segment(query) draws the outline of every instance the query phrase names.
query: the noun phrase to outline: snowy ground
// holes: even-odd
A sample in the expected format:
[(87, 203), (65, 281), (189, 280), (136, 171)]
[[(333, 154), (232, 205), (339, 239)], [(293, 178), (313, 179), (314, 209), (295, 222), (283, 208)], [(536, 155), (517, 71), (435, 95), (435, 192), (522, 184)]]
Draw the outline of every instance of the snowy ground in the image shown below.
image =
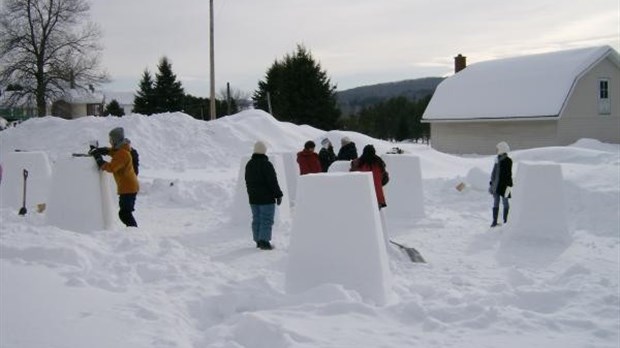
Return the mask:
[[(361, 148), (371, 142), (381, 154), (395, 145), (352, 132), (324, 132), (310, 127), (278, 122), (263, 112), (250, 111), (210, 122), (197, 121), (181, 114), (111, 118), (82, 118), (71, 122), (50, 117), (30, 120), (0, 133), (0, 160), (14, 149), (46, 151), (52, 164), (71, 152), (83, 152), (91, 138), (105, 143), (109, 129), (121, 125), (141, 156), (141, 191), (137, 204), (138, 229), (118, 228), (90, 233), (78, 233), (47, 225), (45, 215), (30, 207), (26, 216), (18, 216), (15, 207), (0, 207), (0, 348), (68, 347), (424, 347), (620, 347), (620, 147), (585, 139), (569, 147), (542, 148), (511, 152), (517, 176), (519, 162), (561, 164), (570, 244), (560, 246), (536, 240), (517, 251), (522, 257), (507, 263), (501, 241), (509, 226), (489, 229), (491, 201), (485, 187), (493, 162), (492, 156), (455, 156), (439, 153), (423, 145), (397, 144), (401, 148), (420, 157), (426, 217), (414, 221), (390, 224), (390, 237), (418, 249), (429, 263), (417, 265), (392, 255), (389, 264), (392, 275), (391, 293), (385, 306), (367, 302), (358, 293), (337, 284), (325, 284), (298, 294), (287, 294), (284, 285), (292, 223), (278, 223), (274, 231), (275, 251), (258, 251), (252, 242), (250, 228), (229, 221), (241, 158), (250, 154), (255, 139), (268, 140), (270, 152), (298, 152), (306, 140), (329, 136), (336, 145), (345, 133)], [(468, 184), (461, 193), (454, 188), (460, 181)]]

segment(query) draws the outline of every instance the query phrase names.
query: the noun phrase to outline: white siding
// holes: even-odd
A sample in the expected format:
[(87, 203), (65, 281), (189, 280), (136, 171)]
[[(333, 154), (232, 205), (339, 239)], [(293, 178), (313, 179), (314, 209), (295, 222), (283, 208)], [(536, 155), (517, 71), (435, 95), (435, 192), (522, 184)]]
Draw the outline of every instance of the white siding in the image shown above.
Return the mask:
[(505, 121), (483, 122), (461, 122), (431, 123), (431, 144), (434, 149), (442, 152), (458, 154), (476, 154), (485, 155), (494, 154), (496, 144), (501, 141), (506, 141), (512, 149), (520, 149), (555, 145), (557, 141), (557, 120), (538, 120), (534, 121)]
[[(620, 143), (620, 69), (606, 58), (594, 67), (584, 76), (578, 82), (560, 118), (558, 125), (558, 145), (568, 145), (582, 138), (591, 138), (610, 143)], [(605, 115), (599, 114), (598, 97), (599, 82), (600, 78), (609, 78), (609, 96), (611, 100), (611, 114)]]

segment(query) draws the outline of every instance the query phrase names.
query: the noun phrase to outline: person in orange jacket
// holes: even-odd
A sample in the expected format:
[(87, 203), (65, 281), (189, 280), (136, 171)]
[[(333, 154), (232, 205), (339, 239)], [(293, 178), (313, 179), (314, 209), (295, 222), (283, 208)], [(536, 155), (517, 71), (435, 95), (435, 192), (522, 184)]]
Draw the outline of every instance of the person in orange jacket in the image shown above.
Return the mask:
[(315, 143), (309, 139), (304, 145), (304, 149), (297, 153), (297, 161), (299, 165), (300, 171), (300, 175), (303, 175), (311, 173), (318, 173), (322, 172), (321, 164), (317, 153), (314, 152), (315, 147)]
[[(98, 148), (91, 151), (99, 168), (104, 171), (112, 173), (117, 186), (117, 192), (119, 196), (119, 218), (127, 227), (137, 227), (137, 223), (133, 215), (137, 194), (139, 190), (139, 183), (134, 168), (132, 160), (131, 149), (129, 140), (125, 138), (124, 131), (122, 127), (113, 128), (109, 133), (109, 140), (112, 148)], [(110, 162), (106, 162), (102, 157), (103, 153), (109, 155), (111, 158)]]
[(362, 155), (351, 162), (351, 167), (350, 171), (355, 171), (372, 172), (374, 186), (379, 207), (379, 209), (386, 207), (386, 202), (383, 190), (383, 175), (386, 170), (386, 164), (376, 153), (374, 146), (369, 144), (364, 147)]

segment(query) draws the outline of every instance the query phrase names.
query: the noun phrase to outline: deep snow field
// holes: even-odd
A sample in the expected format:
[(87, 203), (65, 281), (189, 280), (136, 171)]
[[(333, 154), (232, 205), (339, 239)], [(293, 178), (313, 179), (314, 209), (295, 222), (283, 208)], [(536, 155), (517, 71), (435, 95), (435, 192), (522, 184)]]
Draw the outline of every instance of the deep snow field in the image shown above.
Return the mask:
[[(137, 229), (121, 227), (84, 233), (64, 230), (46, 223), (46, 212), (38, 213), (32, 201), (25, 216), (18, 216), (15, 206), (0, 206), (0, 348), (74, 347), (78, 348), (251, 347), (389, 347), (620, 348), (620, 146), (584, 139), (570, 146), (512, 151), (513, 174), (518, 182), (520, 163), (560, 165), (563, 179), (558, 181), (562, 195), (540, 189), (540, 197), (553, 197), (556, 203), (541, 208), (563, 218), (556, 226), (566, 226), (562, 241), (544, 233), (555, 224), (527, 225), (532, 238), (509, 244), (510, 224), (490, 229), (492, 197), (485, 190), (495, 157), (474, 155), (457, 156), (440, 153), (423, 144), (390, 143), (352, 132), (330, 131), (279, 122), (262, 111), (251, 110), (205, 123), (180, 113), (149, 116), (87, 117), (69, 121), (51, 117), (32, 119), (0, 133), (0, 164), (15, 149), (46, 152), (51, 165), (72, 153), (85, 151), (93, 138), (105, 145), (108, 130), (121, 125), (141, 155), (140, 192), (136, 206)], [(388, 252), (391, 281), (386, 304), (373, 303), (354, 290), (337, 283), (323, 284), (299, 293), (286, 292), (285, 281), (295, 206), (290, 207), (290, 219), (274, 225), (272, 252), (255, 249), (249, 225), (235, 223), (231, 212), (242, 158), (250, 155), (256, 139), (267, 140), (269, 154), (301, 151), (304, 142), (329, 136), (338, 152), (340, 138), (346, 134), (357, 144), (359, 154), (365, 144), (374, 144), (380, 155), (397, 146), (420, 159), (424, 199), (425, 217), (406, 221), (389, 221), (389, 237), (419, 250), (428, 263), (414, 263)], [(344, 257), (357, 247), (354, 239), (340, 251)], [(454, 189), (461, 181), (467, 185), (462, 192)], [(322, 248), (315, 248), (316, 258), (321, 258)]]

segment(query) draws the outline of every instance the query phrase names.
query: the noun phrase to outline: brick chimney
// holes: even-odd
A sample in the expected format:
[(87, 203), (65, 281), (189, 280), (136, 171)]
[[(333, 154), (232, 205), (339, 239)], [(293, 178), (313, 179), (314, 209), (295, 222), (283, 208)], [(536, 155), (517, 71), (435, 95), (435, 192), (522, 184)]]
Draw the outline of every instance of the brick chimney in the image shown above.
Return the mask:
[(466, 68), (466, 57), (461, 55), (462, 54), (458, 54), (458, 56), (454, 57), (454, 70), (455, 74), (462, 70)]

